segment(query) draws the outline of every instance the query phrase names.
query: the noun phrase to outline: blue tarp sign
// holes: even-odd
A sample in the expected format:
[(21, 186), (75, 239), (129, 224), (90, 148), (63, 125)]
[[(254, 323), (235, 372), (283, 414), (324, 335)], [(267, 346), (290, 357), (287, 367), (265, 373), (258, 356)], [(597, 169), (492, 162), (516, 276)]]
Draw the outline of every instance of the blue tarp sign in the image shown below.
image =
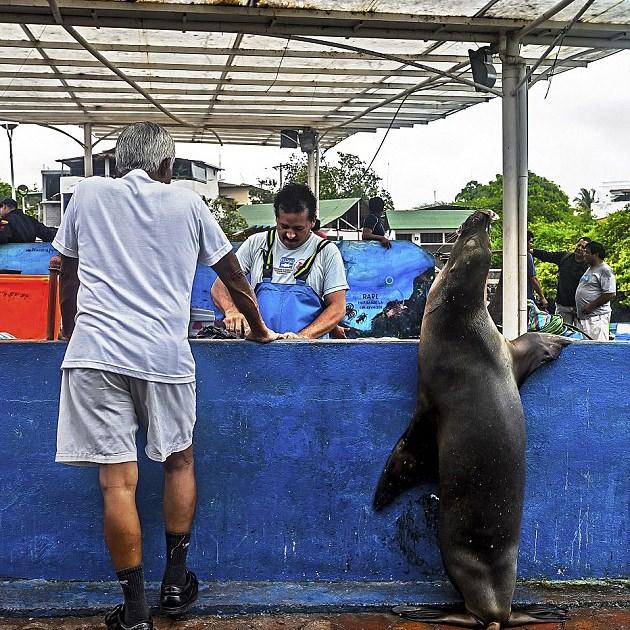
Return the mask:
[(418, 337), (427, 294), (434, 277), (434, 257), (418, 246), (408, 241), (393, 241), (391, 249), (387, 249), (375, 242), (361, 242), (343, 241), (338, 244), (344, 261), (349, 287), (346, 314), (341, 326), (349, 328), (348, 337), (382, 337), (386, 336), (402, 338)]
[[(348, 337), (387, 337), (410, 338), (418, 337), (427, 294), (434, 276), (434, 260), (432, 256), (416, 245), (407, 241), (393, 241), (391, 249), (387, 249), (375, 242), (351, 241), (342, 241), (334, 244), (341, 250), (350, 288), (347, 294), (347, 310), (342, 325), (348, 329)], [(48, 243), (13, 244), (0, 247), (0, 268), (15, 269), (30, 274), (48, 274), (49, 259), (57, 253)], [(218, 320), (222, 315), (212, 300), (210, 290), (216, 278), (215, 272), (209, 267), (198, 265), (193, 285), (191, 307), (214, 310)], [(241, 243), (233, 243), (236, 250)]]

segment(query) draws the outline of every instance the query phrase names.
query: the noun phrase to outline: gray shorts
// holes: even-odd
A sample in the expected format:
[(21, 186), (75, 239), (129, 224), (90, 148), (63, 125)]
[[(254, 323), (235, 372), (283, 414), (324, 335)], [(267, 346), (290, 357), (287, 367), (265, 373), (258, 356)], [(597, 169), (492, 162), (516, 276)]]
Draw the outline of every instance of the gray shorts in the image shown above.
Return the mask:
[(152, 460), (163, 462), (173, 453), (181, 451), (191, 446), (196, 414), (196, 390), (194, 382), (181, 384), (148, 381), (112, 372), (83, 368), (63, 369), (57, 436), (56, 462), (80, 465), (91, 465), (137, 461), (136, 432), (141, 427), (146, 428), (147, 434), (146, 454)]

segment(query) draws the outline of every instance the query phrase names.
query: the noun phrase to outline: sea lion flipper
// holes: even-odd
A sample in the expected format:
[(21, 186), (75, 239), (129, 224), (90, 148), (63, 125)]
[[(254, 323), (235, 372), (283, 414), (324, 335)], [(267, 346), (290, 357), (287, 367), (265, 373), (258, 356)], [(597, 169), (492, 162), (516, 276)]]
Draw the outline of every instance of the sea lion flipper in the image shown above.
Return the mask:
[(557, 358), (565, 346), (574, 342), (569, 338), (545, 333), (526, 333), (510, 342), (512, 351), (514, 375), (519, 388), (531, 374), (545, 364)]
[(399, 440), (390, 455), (378, 482), (373, 501), (374, 510), (379, 511), (389, 504), (404, 491), (423, 482), (438, 481), (438, 461), (435, 428), (431, 413), (426, 407), (421, 405), (404, 434)]
[(524, 625), (548, 623), (567, 621), (568, 617), (566, 609), (551, 605), (530, 605), (513, 608), (509, 620), (505, 625), (506, 628), (513, 627), (519, 627)]
[(453, 611), (436, 607), (420, 605), (418, 606), (407, 606), (401, 605), (393, 608), (391, 612), (406, 619), (434, 624), (443, 624), (456, 625), (460, 627), (481, 629), (486, 626), (469, 613)]

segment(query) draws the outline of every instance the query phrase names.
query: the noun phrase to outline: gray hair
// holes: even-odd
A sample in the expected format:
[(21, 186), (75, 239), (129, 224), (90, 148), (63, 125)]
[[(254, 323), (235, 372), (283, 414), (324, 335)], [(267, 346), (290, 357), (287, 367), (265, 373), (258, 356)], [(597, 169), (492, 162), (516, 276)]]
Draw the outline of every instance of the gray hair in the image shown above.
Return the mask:
[(157, 172), (163, 160), (170, 159), (172, 168), (175, 157), (175, 144), (173, 139), (167, 131), (159, 125), (149, 122), (138, 122), (125, 127), (118, 137), (115, 150), (116, 168), (120, 175), (124, 175), (134, 169), (141, 169), (149, 173)]

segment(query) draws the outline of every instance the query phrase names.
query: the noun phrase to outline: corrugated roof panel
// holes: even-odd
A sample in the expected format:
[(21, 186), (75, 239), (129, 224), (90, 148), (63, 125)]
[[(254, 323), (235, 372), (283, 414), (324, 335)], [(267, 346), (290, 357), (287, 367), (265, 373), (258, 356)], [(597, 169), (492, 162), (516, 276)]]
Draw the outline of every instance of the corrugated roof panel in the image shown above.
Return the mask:
[(474, 210), (465, 208), (459, 210), (453, 209), (435, 209), (427, 208), (425, 209), (394, 211), (387, 211), (387, 218), (390, 228), (395, 230), (432, 229), (444, 228), (447, 229), (457, 229)]
[[(275, 225), (275, 216), (273, 204), (254, 204), (244, 205), (239, 208), (239, 212), (247, 222), (249, 227), (258, 226), (271, 226)], [(355, 205), (359, 200), (359, 198), (349, 198), (345, 199), (319, 200), (319, 216), (322, 228), (326, 226), (340, 217)]]
[[(471, 79), (467, 49), (497, 42), (506, 33), (518, 31), (556, 3), (551, 0), (499, 1), (377, 0), (322, 0), (314, 10), (311, 2), (260, 1), (253, 7), (217, 0), (93, 1), (88, 8), (84, 0), (57, 0), (65, 24), (70, 25), (120, 71), (146, 91), (172, 115), (183, 121), (177, 129), (175, 120), (148, 102), (136, 88), (105, 66), (62, 26), (54, 23), (48, 5), (27, 0), (0, 6), (3, 39), (0, 43), (0, 92), (4, 119), (52, 124), (93, 123), (96, 134), (117, 128), (142, 116), (176, 129), (178, 138), (218, 140), (206, 126), (222, 132), (221, 141), (279, 144), (279, 129), (312, 127), (323, 135), (323, 149), (358, 131), (424, 123), (496, 96), (502, 84), (499, 76), (493, 93), (479, 93), (460, 79)], [(572, 5), (528, 34), (521, 54), (531, 66), (557, 35), (563, 34), (562, 47), (551, 52), (536, 73), (549, 71), (557, 56), (556, 74), (630, 46), (630, 34), (619, 25), (630, 22), (630, 0), (596, 0), (581, 22), (566, 34), (562, 29), (578, 8)], [(406, 92), (410, 94), (393, 122), (400, 100), (387, 101)], [(494, 63), (500, 76), (501, 61), (495, 55)]]

